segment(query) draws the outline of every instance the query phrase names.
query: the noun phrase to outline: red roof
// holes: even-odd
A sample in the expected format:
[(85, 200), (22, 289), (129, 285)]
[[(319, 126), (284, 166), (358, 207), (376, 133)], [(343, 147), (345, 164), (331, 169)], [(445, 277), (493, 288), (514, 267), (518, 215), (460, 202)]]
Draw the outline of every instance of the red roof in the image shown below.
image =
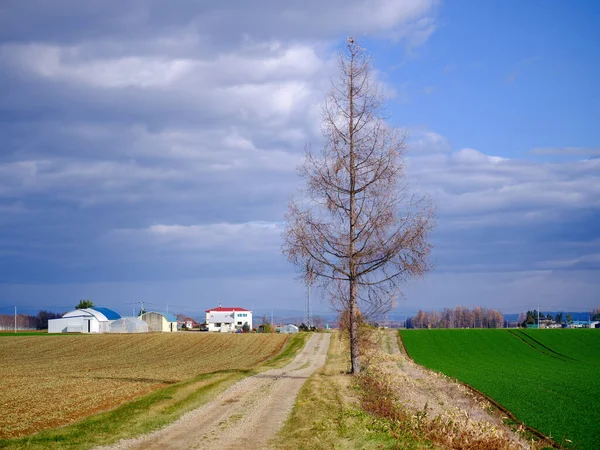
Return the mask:
[(244, 311), (248, 311), (249, 313), (249, 310), (243, 308), (235, 307), (223, 307), (219, 306), (219, 307), (207, 310), (204, 312), (208, 312), (207, 313), (216, 311), (217, 312), (222, 312), (229, 311), (227, 312), (234, 311), (239, 311), (243, 312)]

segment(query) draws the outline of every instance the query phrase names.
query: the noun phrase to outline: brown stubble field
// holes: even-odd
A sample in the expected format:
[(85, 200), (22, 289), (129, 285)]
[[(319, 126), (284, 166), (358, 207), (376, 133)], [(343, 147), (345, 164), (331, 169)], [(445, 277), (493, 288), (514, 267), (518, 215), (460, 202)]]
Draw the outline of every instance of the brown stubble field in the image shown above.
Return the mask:
[(152, 333), (152, 334), (118, 335), (20, 336), (0, 338), (0, 438), (10, 438), (28, 435), (42, 430), (72, 423), (93, 414), (111, 409), (123, 403), (162, 387), (205, 373), (229, 369), (249, 369), (279, 352), (287, 339), (286, 335), (266, 334)]

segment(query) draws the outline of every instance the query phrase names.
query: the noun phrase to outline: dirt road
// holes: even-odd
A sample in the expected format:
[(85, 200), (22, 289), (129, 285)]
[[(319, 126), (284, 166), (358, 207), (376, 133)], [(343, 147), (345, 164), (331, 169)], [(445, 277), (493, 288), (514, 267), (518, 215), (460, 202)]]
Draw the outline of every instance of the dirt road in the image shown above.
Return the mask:
[(216, 449), (261, 448), (266, 446), (266, 442), (276, 434), (285, 421), (293, 406), (300, 387), (313, 372), (324, 365), (330, 340), (330, 334), (318, 333), (311, 336), (302, 352), (297, 356), (293, 362), (281, 369), (274, 369), (245, 379), (231, 387), (212, 401), (185, 415), (180, 419), (162, 430), (134, 439), (123, 440), (112, 446), (102, 448), (111, 450), (132, 449)]

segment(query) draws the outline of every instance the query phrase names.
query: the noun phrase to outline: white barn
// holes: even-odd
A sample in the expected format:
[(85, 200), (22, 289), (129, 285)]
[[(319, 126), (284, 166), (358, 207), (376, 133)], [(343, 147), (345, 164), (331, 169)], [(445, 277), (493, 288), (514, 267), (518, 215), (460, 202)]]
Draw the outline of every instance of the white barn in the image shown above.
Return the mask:
[(67, 313), (61, 318), (48, 320), (48, 333), (102, 333), (110, 331), (110, 325), (113, 321), (122, 318), (119, 314), (114, 311), (107, 308), (97, 307), (93, 308), (77, 309)]
[(243, 326), (247, 323), (251, 331), (252, 328), (252, 311), (237, 307), (222, 307), (220, 304), (219, 307), (207, 310), (206, 311), (206, 324), (208, 328), (208, 331), (229, 332), (233, 332), (244, 327)]

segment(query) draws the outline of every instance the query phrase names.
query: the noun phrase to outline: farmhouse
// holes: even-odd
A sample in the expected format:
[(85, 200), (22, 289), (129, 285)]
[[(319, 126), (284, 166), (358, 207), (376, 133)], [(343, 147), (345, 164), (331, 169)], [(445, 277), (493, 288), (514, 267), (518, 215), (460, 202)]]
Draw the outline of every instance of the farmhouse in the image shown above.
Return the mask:
[(64, 314), (62, 318), (48, 320), (48, 333), (67, 333), (71, 332), (78, 333), (102, 333), (110, 331), (110, 323), (121, 318), (119, 314), (107, 308), (97, 307), (92, 308), (78, 309)]
[(177, 332), (177, 321), (176, 317), (171, 314), (151, 311), (152, 312), (146, 312), (141, 315), (140, 319), (147, 323), (149, 331), (156, 332)]
[(183, 328), (184, 327), (189, 329), (196, 328), (200, 325), (192, 318), (188, 316), (186, 316), (182, 318), (180, 316), (178, 319), (178, 324), (179, 328)]
[(240, 329), (246, 324), (248, 325), (249, 329), (252, 329), (252, 311), (237, 307), (222, 307), (220, 304), (219, 307), (207, 310), (206, 311), (206, 323), (209, 331), (230, 332)]

